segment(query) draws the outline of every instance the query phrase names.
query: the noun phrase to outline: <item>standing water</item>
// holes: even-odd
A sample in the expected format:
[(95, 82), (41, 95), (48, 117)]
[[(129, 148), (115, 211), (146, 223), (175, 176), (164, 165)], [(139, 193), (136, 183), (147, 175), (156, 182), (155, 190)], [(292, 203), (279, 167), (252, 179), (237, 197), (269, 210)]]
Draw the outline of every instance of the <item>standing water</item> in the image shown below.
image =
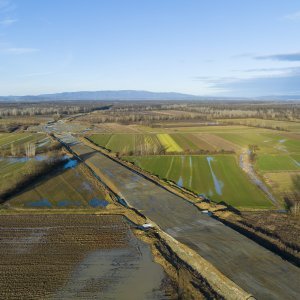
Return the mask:
[(207, 157), (207, 159), (210, 169), (213, 179), (215, 189), (218, 195), (222, 195), (222, 190), (224, 186), (224, 183), (220, 180), (218, 180), (218, 179), (214, 173), (211, 165), (211, 161), (215, 160), (212, 158), (214, 157), (209, 157), (211, 156)]

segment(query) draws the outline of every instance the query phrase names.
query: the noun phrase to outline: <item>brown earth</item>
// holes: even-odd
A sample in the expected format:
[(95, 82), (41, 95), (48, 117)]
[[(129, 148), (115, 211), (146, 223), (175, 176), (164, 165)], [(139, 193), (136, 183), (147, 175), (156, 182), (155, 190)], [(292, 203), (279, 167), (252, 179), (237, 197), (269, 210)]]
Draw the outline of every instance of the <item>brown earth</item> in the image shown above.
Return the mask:
[(269, 211), (264, 212), (243, 212), (242, 216), (246, 222), (254, 227), (259, 231), (263, 231), (267, 234), (273, 236), (279, 240), (283, 241), (291, 247), (296, 249), (300, 252), (300, 217), (295, 217), (289, 214)]
[(40, 299), (51, 298), (58, 299), (75, 298), (87, 299), (104, 297), (123, 299), (132, 293), (131, 299), (142, 299), (147, 295), (154, 299), (177, 299), (176, 287), (165, 273), (160, 265), (153, 263), (149, 246), (135, 237), (124, 218), (119, 216), (75, 215), (1, 215), (0, 248), (1, 253), (0, 260), (0, 299)]

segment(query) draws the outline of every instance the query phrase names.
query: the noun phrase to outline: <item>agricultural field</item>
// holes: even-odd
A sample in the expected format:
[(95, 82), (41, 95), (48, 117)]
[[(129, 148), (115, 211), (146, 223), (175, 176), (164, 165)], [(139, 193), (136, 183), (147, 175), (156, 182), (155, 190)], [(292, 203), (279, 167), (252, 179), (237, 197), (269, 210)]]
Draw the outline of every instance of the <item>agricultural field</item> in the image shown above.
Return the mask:
[[(266, 207), (271, 205), (259, 188), (254, 186), (247, 174), (236, 164), (240, 159), (240, 155), (245, 153), (250, 145), (257, 145), (258, 149), (253, 164), (259, 180), (263, 180), (278, 201), (282, 203), (283, 199), (263, 173), (274, 172), (299, 171), (300, 138), (298, 134), (289, 132), (272, 130), (267, 128), (255, 128), (242, 125), (204, 126), (193, 127), (194, 123), (190, 122), (191, 128), (186, 122), (183, 127), (169, 127), (149, 128), (148, 134), (145, 127), (138, 127), (145, 130), (143, 134), (95, 134), (89, 137), (94, 143), (119, 154), (123, 156), (135, 156), (141, 167), (162, 177), (171, 179), (177, 183), (181, 181), (180, 176), (182, 168), (188, 168), (175, 161), (189, 161), (189, 154), (205, 154), (216, 158), (214, 162), (224, 160), (223, 154), (232, 154), (232, 164), (227, 166), (228, 176), (224, 170), (222, 177), (230, 177), (221, 181), (227, 182), (228, 191), (224, 190), (221, 195), (215, 192), (213, 183), (208, 184), (201, 174), (209, 173), (207, 161), (203, 164), (199, 163), (199, 173), (194, 175), (200, 183), (193, 183), (193, 179), (188, 180), (192, 183), (187, 182), (188, 175), (182, 176), (183, 186), (200, 194), (204, 194), (218, 201), (224, 201), (237, 207), (249, 206)], [(250, 193), (245, 187), (242, 204), (236, 198), (236, 188), (233, 183), (242, 181), (247, 183), (241, 186), (251, 186), (250, 190), (256, 190)], [(177, 158), (159, 158), (148, 158), (147, 155), (159, 155), (161, 154), (173, 155), (180, 154), (188, 155), (187, 157)], [(212, 176), (208, 177), (213, 181)], [(180, 126), (180, 121), (176, 124)]]
[(29, 161), (25, 159), (13, 159), (15, 160), (9, 159), (0, 159), (0, 171), (1, 169), (0, 176), (0, 193), (7, 187), (13, 186), (14, 185), (19, 174), (26, 174), (27, 165), (29, 164)]
[(300, 188), (299, 184), (300, 180), (300, 154), (293, 154), (289, 155), (287, 154), (285, 155), (259, 155), (256, 161), (255, 168), (270, 188), (276, 197), (285, 203), (287, 198), (292, 199), (296, 199), (300, 193)]
[(141, 134), (98, 134), (89, 136), (89, 139), (96, 144), (100, 146), (110, 150), (114, 152), (124, 153), (128, 154), (131, 152), (138, 152), (144, 154), (155, 152), (159, 152), (161, 147), (162, 147), (156, 135), (152, 135), (148, 134), (145, 135)]
[(249, 144), (257, 145), (259, 148), (259, 153), (267, 154), (268, 153), (272, 154), (275, 153), (300, 153), (300, 137), (295, 135), (291, 135), (287, 133), (275, 132), (262, 132), (258, 129), (253, 132), (249, 133), (237, 133), (233, 132), (227, 133), (216, 133), (216, 135), (222, 138), (243, 148), (247, 148)]
[(55, 151), (49, 151), (57, 146), (47, 135), (43, 134), (21, 133), (1, 133), (0, 138), (0, 195), (6, 191), (17, 186), (28, 176), (32, 176), (34, 172), (38, 172), (44, 163), (52, 162), (62, 155)]
[(243, 126), (236, 128), (236, 126), (208, 126), (204, 127), (198, 127), (194, 128), (182, 127), (180, 131), (167, 133), (167, 128), (157, 133), (131, 134), (94, 134), (89, 137), (94, 143), (111, 150), (114, 152), (122, 152), (135, 151), (144, 144), (145, 137), (150, 138), (153, 140), (147, 148), (151, 148), (151, 145), (160, 145), (167, 152), (187, 152), (196, 153), (200, 151), (216, 152), (225, 151), (234, 152), (238, 153), (243, 151), (243, 149), (247, 149), (249, 144), (253, 144), (259, 146), (259, 153), (300, 153), (300, 139), (299, 135), (282, 132), (276, 132), (272, 130), (256, 128), (252, 128)]
[(179, 145), (169, 134), (157, 134), (158, 139), (161, 144), (166, 151), (167, 152), (182, 152), (183, 150)]
[(86, 176), (81, 165), (78, 165), (76, 160), (69, 159), (63, 166), (56, 170), (54, 170), (30, 186), (25, 190), (10, 198), (6, 203), (6, 207), (17, 208), (43, 208), (47, 209), (52, 208), (105, 208), (109, 203), (109, 199), (99, 187), (96, 181), (90, 181)]
[(11, 149), (12, 144), (13, 146), (22, 148), (27, 143), (33, 143), (36, 145), (37, 149), (41, 148), (45, 148), (50, 144), (50, 140), (46, 135), (42, 133), (37, 133), (24, 132), (20, 133), (0, 133), (0, 151), (5, 151), (3, 150)]
[[(0, 117), (0, 132), (12, 132), (24, 130), (31, 126), (36, 126), (39, 124), (43, 124), (49, 121), (54, 121), (52, 120), (54, 119), (49, 116), (19, 116), (15, 117), (9, 116), (10, 117), (6, 116), (7, 117)], [(1, 113), (1, 107), (0, 109), (0, 115)]]
[(1, 253), (0, 262), (0, 299), (128, 299), (128, 293), (135, 299), (177, 299), (176, 288), (167, 276), (161, 266), (153, 262), (153, 258), (149, 246), (137, 238), (125, 219), (119, 216), (79, 215), (1, 215), (0, 249)]
[(284, 121), (272, 120), (268, 120), (251, 118), (247, 118), (245, 119), (219, 119), (218, 122), (226, 124), (236, 124), (250, 126), (255, 126), (263, 128), (267, 128), (278, 129), (294, 132), (300, 132), (300, 122)]
[(300, 154), (296, 155), (274, 155), (260, 154), (258, 157), (255, 165), (256, 169), (262, 172), (275, 171), (300, 171)]
[(271, 188), (273, 192), (278, 198), (283, 200), (287, 197), (291, 199), (294, 199), (300, 196), (300, 171), (277, 171), (275, 172), (266, 172), (262, 174), (263, 177), (265, 181)]
[(272, 204), (258, 187), (251, 183), (246, 174), (240, 168), (237, 160), (234, 155), (217, 155), (211, 156), (199, 155), (187, 156), (159, 156), (137, 157), (129, 157), (125, 158), (142, 168), (160, 177), (174, 181), (178, 185), (184, 187), (195, 192), (195, 193), (204, 195), (217, 202), (223, 201), (235, 207), (248, 208), (271, 208)]
[(232, 143), (215, 135), (199, 133), (159, 133), (155, 134), (95, 134), (88, 137), (93, 143), (110, 150), (114, 152), (118, 152), (125, 155), (130, 153), (135, 154), (159, 154), (163, 152), (170, 153), (188, 153), (211, 152), (215, 152), (226, 151), (233, 152), (240, 147)]

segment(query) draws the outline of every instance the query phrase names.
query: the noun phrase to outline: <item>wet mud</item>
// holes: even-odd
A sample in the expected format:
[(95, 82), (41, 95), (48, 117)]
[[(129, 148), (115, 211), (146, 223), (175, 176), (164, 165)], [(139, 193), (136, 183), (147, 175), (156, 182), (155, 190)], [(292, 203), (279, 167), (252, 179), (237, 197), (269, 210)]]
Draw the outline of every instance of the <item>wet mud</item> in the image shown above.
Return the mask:
[(0, 277), (0, 299), (7, 299), (145, 299), (177, 299), (177, 293), (173, 284), (160, 265), (154, 262), (149, 245), (138, 239), (133, 233), (127, 221), (122, 216), (70, 215), (8, 215), (0, 217), (1, 226), (0, 237)]

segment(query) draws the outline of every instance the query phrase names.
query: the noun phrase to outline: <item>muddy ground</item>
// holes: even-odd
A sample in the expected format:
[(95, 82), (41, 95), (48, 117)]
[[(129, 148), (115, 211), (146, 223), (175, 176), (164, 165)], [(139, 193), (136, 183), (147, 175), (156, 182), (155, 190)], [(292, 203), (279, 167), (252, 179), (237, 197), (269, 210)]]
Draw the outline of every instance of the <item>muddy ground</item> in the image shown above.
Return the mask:
[(126, 220), (120, 216), (70, 215), (1, 215), (0, 220), (1, 225), (0, 238), (0, 277), (0, 299), (75, 299), (137, 299), (178, 299), (176, 284), (171, 281), (159, 264), (153, 262), (152, 254), (148, 245), (135, 237)]
[(275, 212), (269, 211), (263, 212), (243, 212), (242, 214), (243, 218), (247, 223), (255, 228), (259, 231), (262, 231), (272, 236), (277, 238), (285, 243), (290, 245), (295, 248), (300, 249), (300, 218), (297, 216), (293, 216), (289, 214)]

